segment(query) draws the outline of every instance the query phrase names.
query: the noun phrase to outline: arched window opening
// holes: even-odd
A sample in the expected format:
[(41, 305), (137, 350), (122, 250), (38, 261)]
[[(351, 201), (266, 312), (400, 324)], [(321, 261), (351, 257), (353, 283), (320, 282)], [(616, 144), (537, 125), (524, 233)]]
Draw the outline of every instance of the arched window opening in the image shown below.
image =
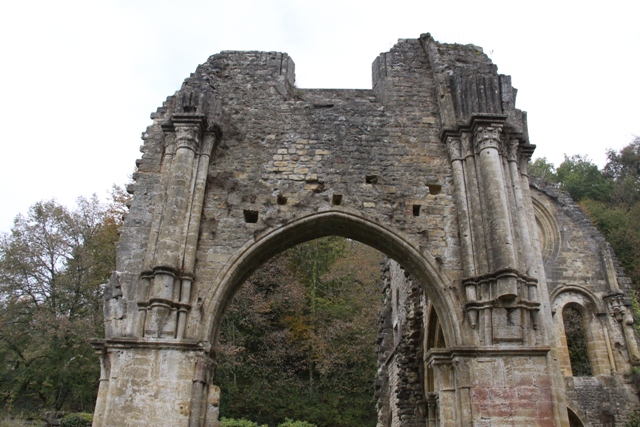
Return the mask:
[[(427, 354), (431, 349), (438, 348), (442, 348), (446, 347), (442, 330), (437, 314), (433, 306), (431, 306), (429, 312), (427, 324), (427, 329), (425, 351)], [(428, 366), (426, 376), (426, 393), (432, 392), (435, 390), (434, 383), (434, 373), (432, 367)]]
[(584, 427), (584, 425), (581, 421), (580, 419), (571, 409), (567, 408), (568, 415), (569, 421), (569, 427)]
[[(427, 365), (426, 369), (425, 388), (425, 392), (427, 407), (427, 419), (429, 427), (430, 426), (439, 424), (439, 413), (438, 396), (435, 385), (435, 374), (432, 366)], [(433, 349), (446, 347), (443, 332), (436, 312), (432, 304), (429, 308), (426, 325), (425, 350), (425, 354)]]
[(563, 309), (563, 321), (571, 368), (573, 376), (592, 376), (592, 371), (587, 344), (587, 337), (585, 331), (584, 320), (580, 311), (576, 307), (568, 306)]

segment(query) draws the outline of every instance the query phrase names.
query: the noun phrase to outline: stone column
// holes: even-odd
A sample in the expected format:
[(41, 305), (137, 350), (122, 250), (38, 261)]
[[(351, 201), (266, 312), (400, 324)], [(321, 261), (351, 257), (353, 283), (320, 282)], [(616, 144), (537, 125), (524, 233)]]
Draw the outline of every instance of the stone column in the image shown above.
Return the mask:
[[(174, 116), (173, 121), (176, 133), (176, 150), (171, 167), (171, 176), (167, 191), (167, 202), (164, 207), (163, 214), (163, 223), (160, 231), (156, 259), (156, 267), (179, 268), (181, 239), (186, 224), (187, 214), (192, 192), (191, 186), (195, 157), (200, 144), (201, 117), (194, 117), (194, 121), (190, 116)], [(161, 294), (168, 295), (165, 289), (159, 289)]]
[(174, 309), (172, 302), (179, 299), (180, 289), (179, 290), (182, 253), (181, 249), (188, 224), (188, 215), (192, 194), (192, 185), (196, 154), (200, 146), (201, 125), (203, 116), (196, 114), (173, 115), (172, 120), (176, 134), (176, 147), (171, 166), (167, 188), (167, 193), (162, 215), (162, 224), (159, 231), (152, 285), (150, 291), (148, 308), (151, 312), (151, 323), (148, 318), (145, 328), (145, 335), (151, 334), (158, 338), (162, 336), (170, 314)]
[(105, 425), (104, 416), (107, 409), (107, 401), (109, 394), (109, 389), (111, 370), (110, 356), (107, 352), (100, 348), (98, 352), (100, 363), (100, 371), (99, 388), (96, 403), (94, 410), (93, 427), (102, 427)]
[(176, 146), (176, 140), (172, 125), (169, 123), (163, 126), (164, 131), (164, 155), (162, 161), (161, 170), (162, 176), (161, 180), (160, 191), (157, 197), (156, 205), (149, 235), (147, 250), (145, 256), (144, 271), (149, 271), (153, 268), (155, 259), (158, 241), (158, 237), (162, 223), (164, 206), (166, 205), (167, 193), (167, 189), (171, 175), (172, 167), (172, 162), (175, 154)]
[[(454, 184), (454, 194), (458, 215), (463, 272), (464, 278), (474, 277), (476, 273), (474, 258), (472, 231), (466, 190), (465, 175), (463, 167), (463, 160), (461, 150), (461, 142), (459, 137), (447, 136), (446, 142), (452, 167), (452, 171)], [(467, 302), (474, 302), (478, 299), (476, 286), (475, 282), (470, 282), (465, 285), (465, 291)], [(478, 320), (478, 310), (474, 309), (467, 309), (467, 315), (472, 328), (476, 328)]]
[[(487, 233), (485, 229), (486, 225), (485, 216), (486, 213), (480, 197), (480, 188), (481, 184), (477, 173), (476, 162), (473, 146), (472, 136), (470, 132), (463, 131), (460, 138), (461, 144), (461, 152), (464, 162), (464, 174), (467, 199), (469, 206), (471, 227), (473, 244), (475, 269), (475, 275), (481, 275), (489, 273), (489, 264), (493, 262), (491, 256), (486, 239)], [(470, 213), (475, 211), (475, 216)]]
[(208, 385), (212, 376), (212, 368), (213, 364), (210, 358), (206, 357), (202, 357), (196, 362), (193, 380), (192, 391), (191, 410), (189, 423), (189, 427), (199, 427), (203, 425), (207, 416), (208, 390)]
[(194, 395), (194, 387), (198, 391), (201, 385), (200, 379), (208, 380), (209, 376), (205, 371), (204, 377), (198, 371), (198, 363), (203, 360), (208, 360), (209, 349), (196, 342), (134, 340), (127, 338), (97, 340), (93, 344), (96, 349), (110, 355), (110, 374), (107, 393), (99, 400), (93, 425), (106, 427), (115, 426), (156, 426), (199, 427), (203, 424), (190, 424), (190, 418), (196, 417), (200, 420), (204, 418), (202, 393)]
[(456, 202), (460, 232), (463, 271), (464, 277), (471, 277), (476, 275), (475, 269), (473, 250), (473, 245), (469, 215), (469, 207), (467, 201), (465, 178), (463, 166), (463, 159), (461, 153), (461, 142), (459, 137), (447, 136), (446, 142), (452, 167), (452, 171), (454, 184), (454, 195)]
[(216, 139), (215, 133), (206, 133), (200, 150), (193, 188), (193, 194), (190, 213), (189, 214), (188, 225), (181, 268), (184, 273), (182, 279), (179, 299), (180, 305), (178, 316), (178, 321), (177, 338), (180, 339), (184, 338), (186, 328), (188, 307), (190, 303), (192, 285), (195, 272), (194, 271), (198, 238), (205, 193), (206, 184), (211, 155)]
[[(159, 192), (156, 197), (153, 217), (150, 230), (141, 279), (143, 289), (149, 289), (153, 283), (153, 268), (155, 260), (160, 230), (163, 222), (163, 211), (167, 201), (167, 188), (169, 184), (171, 176), (171, 168), (176, 149), (175, 136), (171, 123), (167, 123), (162, 126), (164, 131), (164, 155), (162, 159), (161, 170), (161, 176)], [(130, 326), (132, 329), (130, 335), (141, 337), (145, 334), (144, 330), (148, 306), (138, 308), (139, 317), (137, 322), (132, 322)]]
[(145, 269), (140, 278), (148, 290), (148, 300), (139, 302), (140, 317), (135, 335), (158, 338), (185, 339), (194, 280), (195, 259), (209, 165), (216, 138), (216, 132), (206, 132), (204, 115), (197, 113), (173, 114), (170, 121), (164, 125), (167, 153), (164, 158), (161, 185), (166, 194), (158, 196), (158, 206), (152, 223), (145, 261)]
[(618, 292), (605, 297), (605, 301), (611, 314), (620, 323), (624, 336), (631, 365), (640, 362), (640, 351), (639, 351), (633, 328), (634, 320), (632, 312), (628, 306), (630, 306), (630, 302), (626, 301), (623, 292)]
[[(491, 217), (488, 224), (493, 244), (491, 250), (493, 257), (492, 271), (514, 269), (516, 265), (513, 236), (511, 230), (508, 202), (504, 186), (504, 177), (499, 148), (500, 144), (500, 135), (502, 131), (502, 122), (486, 122), (478, 120), (473, 123), (473, 129), (479, 169), (483, 184), (482, 193), (487, 212)], [(517, 279), (511, 275), (503, 275), (497, 279), (497, 298), (517, 298)]]
[(607, 350), (607, 354), (610, 366), (611, 373), (617, 373), (617, 369), (612, 349), (611, 342), (609, 335), (607, 323), (607, 313), (598, 313), (598, 319), (602, 329), (603, 335)]
[(606, 242), (602, 242), (599, 246), (600, 252), (605, 269), (606, 279), (609, 286), (610, 291), (615, 292), (619, 292), (619, 287), (617, 279), (617, 276), (611, 253), (609, 244)]
[(516, 139), (511, 139), (508, 144), (507, 160), (509, 164), (510, 180), (513, 190), (515, 205), (515, 217), (520, 234), (520, 243), (524, 259), (523, 258), (524, 273), (530, 275), (534, 262), (528, 222), (527, 210), (524, 200), (524, 196), (521, 187), (521, 179), (518, 167), (518, 159), (519, 155), (518, 151), (519, 141)]

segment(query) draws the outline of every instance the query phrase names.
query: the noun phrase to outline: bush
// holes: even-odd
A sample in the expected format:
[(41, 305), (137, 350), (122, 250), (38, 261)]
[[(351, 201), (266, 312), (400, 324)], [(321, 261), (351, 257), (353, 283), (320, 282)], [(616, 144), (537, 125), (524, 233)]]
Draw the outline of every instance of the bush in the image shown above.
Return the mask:
[(310, 423), (306, 421), (292, 420), (287, 418), (285, 422), (278, 425), (278, 427), (318, 427), (314, 424)]
[(63, 417), (60, 421), (60, 427), (91, 427), (93, 422), (93, 415), (86, 413), (73, 413)]
[(255, 422), (244, 419), (237, 419), (221, 417), (220, 427), (269, 427), (266, 425), (259, 425)]

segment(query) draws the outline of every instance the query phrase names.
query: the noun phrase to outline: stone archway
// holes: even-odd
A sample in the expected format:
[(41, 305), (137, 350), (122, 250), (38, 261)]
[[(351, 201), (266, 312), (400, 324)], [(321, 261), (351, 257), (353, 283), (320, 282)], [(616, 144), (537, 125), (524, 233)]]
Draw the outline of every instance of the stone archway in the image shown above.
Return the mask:
[(403, 40), (373, 63), (373, 90), (302, 90), (294, 87), (294, 63), (288, 55), (274, 52), (225, 52), (212, 56), (152, 116), (153, 124), (147, 129), (134, 183), (127, 189), (134, 195), (117, 250), (117, 267), (106, 290), (105, 339), (94, 343), (102, 362), (100, 389), (95, 412), (94, 426), (216, 426), (215, 409), (219, 396), (212, 381), (211, 345), (225, 308), (236, 289), (256, 267), (275, 254), (304, 241), (329, 234), (356, 239), (392, 257), (421, 282), (438, 317), (447, 347), (426, 347), (421, 372), (429, 372), (430, 405), (437, 406), (437, 421), (441, 427), (469, 425), (489, 419), (494, 427), (518, 424), (568, 426), (564, 387), (557, 361), (549, 298), (526, 165), (535, 147), (528, 142), (525, 114), (515, 108), (515, 90), (478, 47), (442, 45), (425, 34), (418, 39)]
[[(421, 252), (403, 237), (356, 213), (341, 209), (334, 209), (323, 212), (315, 213), (296, 220), (247, 243), (231, 258), (219, 278), (219, 286), (206, 298), (210, 303), (203, 312), (212, 314), (204, 320), (206, 335), (213, 348), (218, 336), (218, 329), (234, 293), (261, 264), (276, 254), (306, 241), (330, 235), (335, 235), (358, 241), (379, 250), (387, 256), (398, 261), (406, 274), (416, 278), (428, 299), (433, 312), (441, 313), (440, 333), (444, 335), (442, 339), (453, 343), (460, 342), (460, 326), (464, 321), (452, 308), (446, 294), (446, 289), (450, 289), (452, 284), (438, 270), (438, 262), (428, 253)], [(216, 418), (218, 413), (218, 397), (220, 393), (212, 371), (208, 376), (209, 381), (203, 381), (194, 405), (203, 408), (193, 416), (199, 418), (206, 424), (208, 418)], [(209, 368), (215, 364), (210, 361)], [(212, 358), (217, 359), (213, 353)]]
[(439, 314), (447, 343), (461, 343), (460, 328), (462, 321), (446, 296), (446, 289), (451, 287), (450, 281), (439, 270), (437, 261), (427, 252), (422, 252), (405, 239), (380, 225), (355, 213), (335, 209), (329, 211), (312, 214), (289, 223), (243, 246), (229, 261), (228, 265), (221, 274), (219, 285), (212, 290), (210, 295), (206, 298), (209, 302), (204, 311), (211, 314), (205, 318), (205, 336), (207, 341), (213, 342), (217, 334), (218, 323), (222, 320), (226, 308), (237, 288), (242, 285), (255, 269), (276, 254), (306, 241), (331, 235), (335, 235), (359, 241), (378, 250), (396, 261), (417, 278), (434, 304), (434, 308)]

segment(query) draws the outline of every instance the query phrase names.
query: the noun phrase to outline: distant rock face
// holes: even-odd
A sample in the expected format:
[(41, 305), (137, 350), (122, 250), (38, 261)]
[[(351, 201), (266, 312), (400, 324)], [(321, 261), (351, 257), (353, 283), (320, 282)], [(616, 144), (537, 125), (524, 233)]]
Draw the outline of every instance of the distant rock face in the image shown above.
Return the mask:
[[(516, 91), (478, 46), (440, 44), (427, 35), (401, 41), (373, 62), (373, 90), (311, 90), (295, 88), (294, 62), (284, 53), (226, 51), (208, 58), (154, 114), (145, 132), (133, 184), (127, 190), (134, 195), (117, 248), (117, 269), (107, 287), (105, 307), (106, 339), (95, 341), (102, 370), (93, 426), (217, 426), (220, 391), (215, 384), (216, 337), (225, 310), (234, 293), (257, 267), (274, 255), (306, 240), (336, 234), (360, 241), (384, 252), (390, 259), (387, 270), (387, 306), (380, 324), (379, 353), (380, 369), (375, 384), (381, 426), (532, 426), (605, 425), (602, 420), (626, 421), (639, 402), (623, 376), (640, 357), (632, 327), (633, 319), (628, 296), (629, 284), (608, 245), (576, 205), (564, 193), (528, 179), (527, 164), (535, 147), (528, 142), (526, 114), (515, 108)], [(582, 316), (593, 377), (572, 377), (570, 348), (566, 341), (562, 314), (565, 307), (575, 308)], [(594, 404), (600, 396), (609, 396), (606, 404)]]

